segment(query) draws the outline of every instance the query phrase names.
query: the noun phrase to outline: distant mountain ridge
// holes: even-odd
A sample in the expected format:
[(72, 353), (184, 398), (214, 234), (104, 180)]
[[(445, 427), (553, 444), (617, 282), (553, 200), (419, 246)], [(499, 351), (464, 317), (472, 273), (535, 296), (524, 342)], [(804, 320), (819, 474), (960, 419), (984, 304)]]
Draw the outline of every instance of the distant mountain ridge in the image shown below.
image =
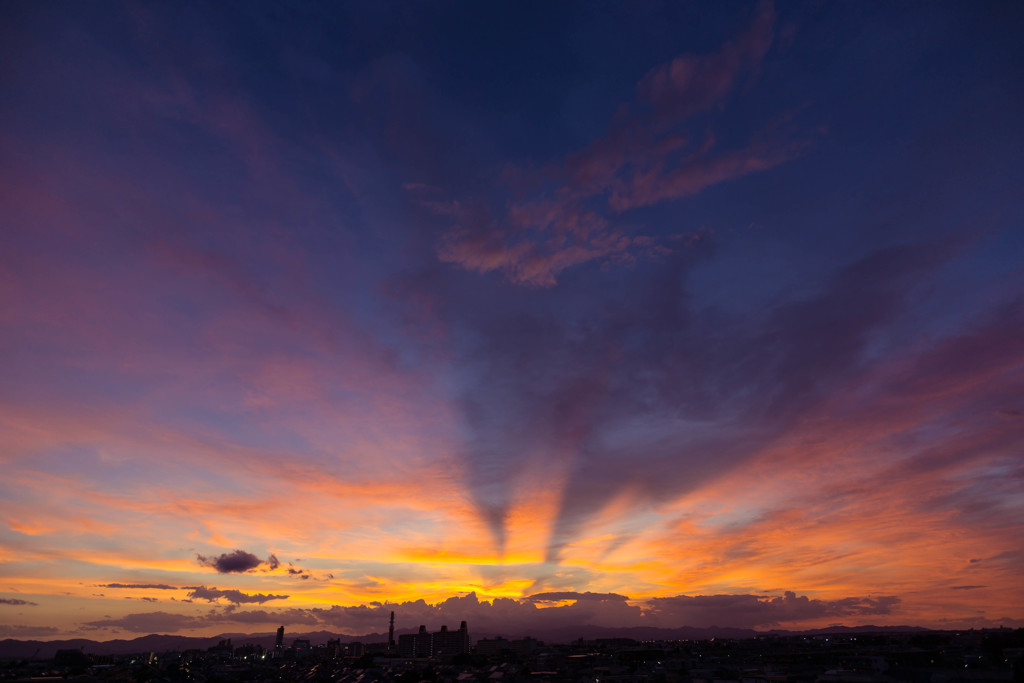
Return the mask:
[[(769, 635), (810, 635), (895, 632), (924, 632), (932, 629), (912, 626), (837, 626), (817, 629), (792, 631), (786, 630), (758, 631), (750, 629), (722, 627), (683, 627), (672, 629), (648, 627), (617, 628), (581, 625), (572, 627), (539, 628), (530, 633), (470, 632), (473, 642), (483, 638), (505, 637), (510, 639), (529, 636), (551, 643), (568, 643), (579, 639), (592, 640), (608, 638), (626, 638), (640, 641), (661, 640), (704, 640), (712, 638), (743, 639)], [(208, 637), (151, 634), (132, 639), (121, 639), (98, 641), (83, 638), (47, 641), (7, 639), (0, 641), (0, 659), (52, 659), (58, 650), (77, 649), (89, 654), (102, 655), (121, 655), (152, 652), (181, 651), (192, 649), (204, 650), (229, 637), (235, 647), (248, 644), (271, 648), (275, 645), (276, 633), (226, 633)], [(322, 631), (311, 632), (286, 634), (285, 644), (289, 645), (296, 638), (308, 639), (315, 645), (325, 643), (330, 639), (339, 639), (343, 642), (386, 642), (386, 634), (375, 633), (354, 636)], [(399, 633), (415, 631), (402, 629)]]

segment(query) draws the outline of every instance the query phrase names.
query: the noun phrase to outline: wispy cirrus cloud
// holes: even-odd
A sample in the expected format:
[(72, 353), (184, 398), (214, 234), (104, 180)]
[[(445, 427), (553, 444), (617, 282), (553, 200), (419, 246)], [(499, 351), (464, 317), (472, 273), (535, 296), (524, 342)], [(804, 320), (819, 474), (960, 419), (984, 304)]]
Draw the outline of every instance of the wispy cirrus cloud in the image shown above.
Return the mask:
[[(593, 261), (633, 263), (638, 257), (660, 257), (680, 247), (679, 242), (637, 233), (615, 216), (629, 210), (698, 194), (706, 188), (778, 166), (800, 154), (806, 142), (764, 137), (744, 145), (725, 145), (712, 134), (695, 132), (692, 118), (724, 104), (741, 80), (752, 75), (774, 41), (775, 13), (771, 2), (761, 2), (750, 27), (709, 55), (685, 55), (651, 69), (637, 84), (635, 102), (620, 108), (606, 135), (542, 173), (550, 178), (543, 189), (524, 199), (515, 198), (499, 211), (479, 203), (440, 202), (423, 197), (421, 204), (455, 223), (438, 244), (439, 259), (479, 273), (500, 272), (512, 283), (536, 287), (553, 287), (560, 273), (573, 266)], [(424, 189), (415, 184), (414, 193)]]

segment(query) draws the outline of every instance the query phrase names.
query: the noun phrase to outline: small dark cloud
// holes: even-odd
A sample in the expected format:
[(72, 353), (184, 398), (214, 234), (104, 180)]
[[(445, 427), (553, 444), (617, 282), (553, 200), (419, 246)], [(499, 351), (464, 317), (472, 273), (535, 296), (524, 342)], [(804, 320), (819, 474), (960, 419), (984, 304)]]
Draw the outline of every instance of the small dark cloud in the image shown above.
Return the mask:
[(972, 564), (973, 564), (981, 562), (981, 559), (979, 558), (973, 558), (968, 561)]
[(1005, 419), (1016, 420), (1024, 419), (1024, 412), (1019, 410), (1009, 409), (996, 410), (996, 415)]
[(12, 605), (17, 606), (22, 606), (26, 605), (35, 606), (38, 604), (36, 603), (19, 599), (4, 598), (0, 598), (0, 604)]
[(957, 586), (952, 586), (951, 589), (954, 590), (969, 590), (985, 588), (988, 586), (980, 585), (959, 585)]
[(165, 584), (131, 584), (111, 583), (109, 584), (98, 584), (97, 587), (105, 588), (124, 589), (136, 589), (159, 590), (177, 590), (178, 587)]
[(267, 561), (269, 569), (272, 571), (279, 567), (280, 563), (278, 559), (275, 554), (271, 554)]
[(293, 563), (289, 563), (289, 567), (287, 569), (287, 573), (292, 576), (299, 578), (303, 580), (308, 580), (315, 577), (310, 571), (306, 569), (295, 567)]
[(290, 596), (284, 595), (262, 594), (247, 594), (235, 589), (228, 589), (222, 590), (215, 587), (208, 588), (204, 586), (190, 587), (189, 598), (206, 600), (208, 602), (214, 602), (219, 599), (223, 599), (235, 605), (250, 603), (262, 604), (269, 601), (286, 599)]
[[(222, 554), (216, 557), (208, 557), (197, 554), (197, 561), (202, 565), (211, 567), (220, 573), (242, 573), (250, 571), (264, 563), (255, 555), (236, 548), (235, 552)], [(275, 563), (276, 558), (271, 556)]]

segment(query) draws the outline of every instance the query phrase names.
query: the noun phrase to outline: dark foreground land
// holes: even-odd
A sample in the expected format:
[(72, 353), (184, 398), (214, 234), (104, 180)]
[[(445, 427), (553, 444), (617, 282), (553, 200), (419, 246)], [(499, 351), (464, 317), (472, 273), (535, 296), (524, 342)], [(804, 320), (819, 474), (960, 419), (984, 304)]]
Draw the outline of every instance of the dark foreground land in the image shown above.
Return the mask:
[(81, 681), (307, 681), (332, 683), (517, 683), (529, 681), (564, 683), (712, 683), (891, 682), (1024, 681), (1024, 628), (952, 632), (858, 633), (803, 635), (767, 635), (742, 639), (643, 641), (621, 638), (580, 640), (564, 645), (549, 645), (529, 638), (518, 640), (482, 639), (467, 653), (429, 657), (401, 657), (378, 644), (297, 641), (290, 647), (269, 649), (257, 644), (232, 645), (229, 639), (204, 650), (145, 652), (128, 655), (91, 655), (79, 649), (61, 649), (52, 659), (10, 658), (0, 662), (0, 681), (18, 681), (71, 679)]

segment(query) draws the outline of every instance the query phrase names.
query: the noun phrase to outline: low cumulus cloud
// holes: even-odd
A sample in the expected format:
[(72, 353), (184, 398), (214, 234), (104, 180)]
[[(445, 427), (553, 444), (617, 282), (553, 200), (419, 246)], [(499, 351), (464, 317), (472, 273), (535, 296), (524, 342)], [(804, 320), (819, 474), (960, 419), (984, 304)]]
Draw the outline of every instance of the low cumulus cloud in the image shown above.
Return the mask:
[[(612, 593), (548, 592), (521, 599), (505, 598), (480, 601), (475, 593), (450, 598), (434, 604), (421, 600), (393, 603), (387, 602), (325, 608), (306, 608), (238, 610), (238, 603), (282, 599), (286, 596), (246, 596), (238, 592), (199, 587), (191, 589), (197, 598), (207, 600), (225, 599), (232, 603), (197, 616), (156, 612), (88, 622), (82, 626), (90, 629), (113, 628), (140, 633), (171, 632), (223, 624), (275, 624), (311, 626), (357, 636), (386, 631), (391, 611), (395, 612), (398, 631), (411, 631), (424, 624), (433, 629), (467, 620), (473, 632), (507, 635), (536, 635), (580, 626), (681, 628), (688, 627), (756, 628), (784, 624), (791, 627), (822, 618), (855, 618), (890, 614), (901, 602), (896, 596), (842, 598), (837, 600), (818, 600), (788, 592), (782, 596), (740, 595), (677, 596), (651, 599), (642, 604), (630, 604), (628, 597)], [(543, 608), (536, 603), (567, 601), (571, 603)]]
[(7, 598), (0, 598), (0, 604), (3, 604), (17, 606), (36, 606), (37, 603), (19, 599)]
[(532, 602), (555, 602), (571, 600), (598, 601), (625, 601), (629, 599), (625, 596), (613, 593), (603, 593), (562, 591), (560, 592), (547, 592), (535, 594), (527, 597), (522, 600)]
[(120, 629), (131, 632), (152, 634), (167, 633), (174, 633), (182, 630), (199, 628), (210, 623), (202, 616), (197, 616), (158, 611), (154, 612), (130, 614), (119, 618), (110, 618), (82, 623), (82, 627), (88, 630), (107, 629)]
[(818, 619), (823, 617), (842, 618), (881, 615), (888, 615), (900, 602), (900, 598), (893, 596), (884, 596), (876, 598), (854, 597), (828, 601), (799, 596), (788, 590), (782, 597), (770, 597), (746, 594), (733, 595), (679, 596), (652, 599), (648, 601), (649, 610), (646, 615), (660, 626), (694, 625), (703, 626), (731, 626), (749, 628), (768, 626)]
[(257, 594), (247, 594), (241, 591), (233, 589), (219, 589), (212, 587), (200, 586), (196, 587), (189, 587), (188, 597), (192, 599), (200, 599), (212, 602), (223, 599), (236, 605), (240, 604), (255, 603), (262, 604), (269, 601), (287, 599), (289, 595)]
[(96, 587), (118, 589), (140, 589), (163, 590), (177, 590), (178, 587), (165, 584), (133, 584), (112, 583), (108, 584), (98, 584)]

